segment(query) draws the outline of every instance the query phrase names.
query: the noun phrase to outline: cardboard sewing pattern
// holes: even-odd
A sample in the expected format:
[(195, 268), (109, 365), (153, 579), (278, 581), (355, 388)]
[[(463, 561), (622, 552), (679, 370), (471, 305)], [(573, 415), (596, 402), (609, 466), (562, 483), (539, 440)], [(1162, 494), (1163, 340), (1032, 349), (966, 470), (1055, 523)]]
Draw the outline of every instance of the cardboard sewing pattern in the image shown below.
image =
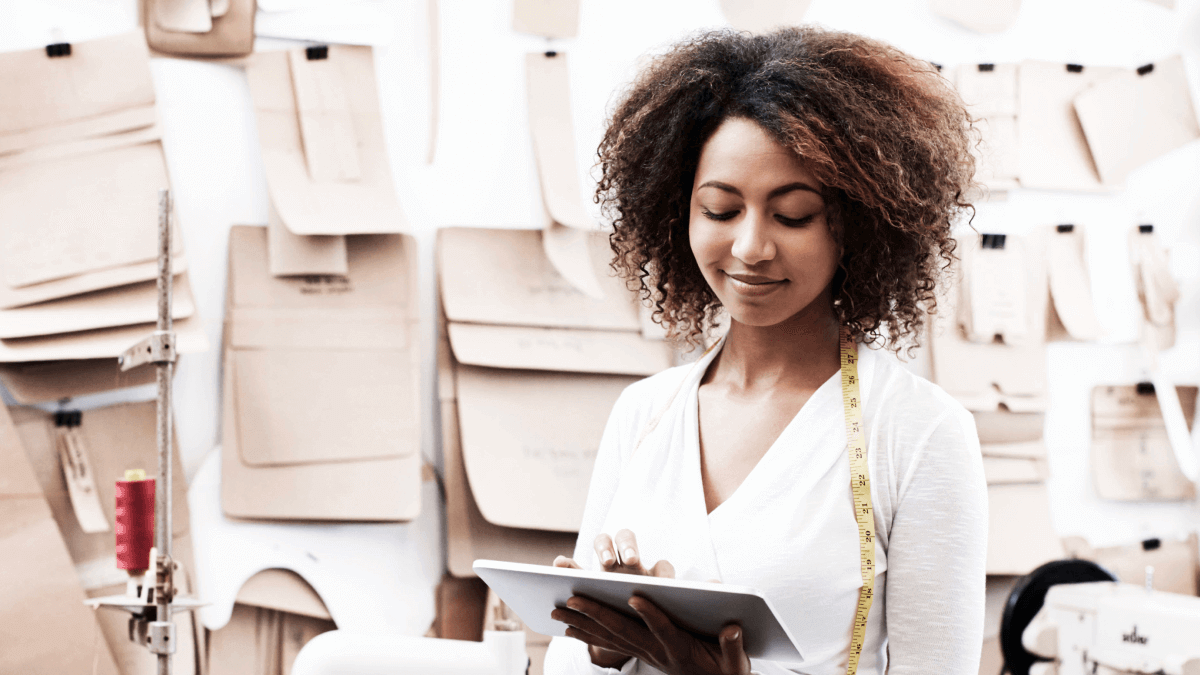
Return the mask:
[(175, 55), (217, 57), (239, 56), (251, 53), (254, 43), (254, 25), (256, 5), (255, 0), (144, 0), (142, 21), (149, 46), (156, 51)]
[(1050, 296), (1052, 300), (1053, 316), (1073, 339), (1086, 341), (1099, 338), (1103, 332), (1097, 316), (1085, 261), (1084, 238), (1082, 229), (1075, 225), (1060, 225), (1047, 234), (1048, 240), (1047, 250)]
[(1136, 289), (1143, 312), (1142, 337), (1153, 349), (1164, 350), (1174, 346), (1176, 337), (1175, 324), (1175, 306), (1181, 295), (1179, 284), (1170, 273), (1167, 251), (1160, 246), (1151, 226), (1150, 232), (1140, 227), (1129, 234), (1129, 248)]
[(593, 265), (590, 250), (590, 233), (596, 230), (595, 224), (583, 205), (574, 148), (574, 134), (570, 100), (569, 73), (566, 54), (557, 52), (534, 52), (526, 55), (527, 105), (537, 173), (546, 217), (542, 242), (545, 255), (561, 276), (582, 292), (594, 298), (603, 298), (600, 276)]
[(222, 451), (217, 448), (204, 460), (192, 483), (188, 496), (196, 560), (196, 578), (199, 595), (211, 604), (199, 610), (200, 619), (208, 629), (218, 631), (229, 623), (238, 597), (247, 581), (263, 570), (283, 569), (295, 572), (313, 589), (337, 626), (345, 631), (423, 635), (434, 617), (434, 589), (443, 570), (440, 519), (436, 516), (439, 493), (432, 476), (422, 481), (419, 496), (424, 514), (410, 523), (345, 523), (337, 525), (252, 522), (230, 519), (222, 511)]
[(407, 230), (407, 224), (396, 197), (386, 148), (376, 83), (373, 50), (369, 47), (335, 45), (282, 52), (255, 53), (246, 65), (270, 196), (283, 224), (296, 235), (334, 235), (368, 233), (399, 233)]
[(1036, 61), (1025, 61), (1020, 64), (1018, 94), (1018, 116), (1020, 127), (1018, 147), (1021, 185), (1026, 188), (1096, 192), (1118, 190), (1122, 183), (1101, 180), (1073, 103), (1078, 94), (1122, 70), (1114, 67), (1087, 66)]
[(73, 44), (71, 54), (52, 58), (42, 49), (0, 55), (0, 89), (10, 93), (0, 105), (0, 210), (7, 215), (0, 232), (0, 306), (7, 308), (155, 278), (158, 191), (169, 184), (157, 125), (154, 91), (149, 69), (149, 53), (141, 33), (130, 34)]
[[(50, 302), (9, 309), (0, 309), (0, 339), (11, 339), (53, 335), (88, 330), (153, 322), (157, 321), (157, 282), (149, 281), (115, 288), (107, 289)], [(188, 276), (182, 274), (173, 280), (172, 316), (176, 320), (187, 318), (195, 313), (195, 305)]]
[(1015, 575), (1026, 574), (1046, 562), (1064, 557), (1065, 550), (1053, 527), (1047, 490), (1044, 483), (1023, 483), (1019, 484), (993, 484), (988, 486), (989, 514), (989, 535), (986, 568), (987, 574)]
[(271, 274), (275, 276), (336, 275), (345, 276), (348, 272), (348, 266), (345, 235), (296, 235), (284, 226), (274, 207), (270, 205), (268, 221), (268, 254)]
[(6, 636), (4, 648), (0, 650), (0, 672), (38, 675), (95, 672), (105, 675), (116, 675), (117, 670), (107, 646), (99, 639), (97, 618), (83, 603), (86, 596), (75, 574), (73, 563), (7, 410), (0, 406), (0, 549), (10, 553), (0, 565), (0, 631)]
[[(1010, 234), (1006, 236), (1001, 250), (983, 248), (981, 235), (972, 234), (957, 237), (960, 259), (951, 267), (951, 285), (939, 296), (937, 313), (933, 317), (931, 344), (934, 381), (972, 411), (994, 411), (1001, 407), (1011, 412), (1037, 412), (1045, 409), (1046, 357), (1044, 337), (1047, 294), (1047, 278), (1044, 260), (1035, 243)], [(1023, 326), (1020, 335), (999, 336), (985, 342), (972, 342), (963, 327), (963, 318), (974, 314), (1000, 316), (1005, 321), (990, 324)], [(1022, 251), (1023, 259), (1018, 269), (1024, 269), (1024, 276), (996, 276), (1012, 266), (974, 265), (974, 261), (1002, 252), (1005, 258)], [(989, 298), (998, 301), (1007, 297), (1009, 303), (989, 308), (973, 308), (970, 302)], [(1016, 297), (1023, 297), (1023, 318), (1013, 313)], [(989, 285), (996, 292), (982, 292)]]
[(579, 0), (513, 0), (513, 30), (520, 33), (526, 33), (556, 39), (577, 37), (579, 29)]
[(812, 0), (720, 0), (721, 10), (727, 21), (736, 29), (758, 33), (763, 33), (779, 27), (800, 25)]
[[(673, 365), (668, 342), (644, 339), (635, 297), (618, 278), (605, 277), (604, 300), (586, 296), (566, 281), (540, 252), (538, 231), (452, 228), (439, 231), (438, 260), (442, 307), (446, 316), (439, 353), (439, 388), (442, 406), (451, 574), (474, 577), (470, 567), (475, 558), (488, 557), (546, 564), (559, 554), (570, 554), (582, 512), (595, 452), (612, 404), (627, 384)], [(607, 255), (603, 234), (592, 233), (590, 255), (597, 264)]]
[(18, 403), (27, 404), (59, 400), (98, 392), (150, 384), (156, 382), (155, 368), (136, 368), (129, 371), (122, 371), (116, 358), (64, 361), (42, 361), (0, 364), (0, 381)]
[(1015, 23), (1021, 4), (1021, 0), (930, 0), (930, 9), (934, 14), (971, 30), (982, 33), (997, 33), (1007, 30)]
[[(1157, 398), (1152, 388), (1131, 386), (1101, 386), (1092, 391), (1092, 426), (1091, 459), (1093, 479), (1097, 494), (1103, 499), (1122, 501), (1158, 501), (1191, 500), (1195, 498), (1195, 485), (1181, 472), (1170, 443)], [(1176, 387), (1189, 429), (1193, 424), (1196, 410), (1197, 387)]]
[[(146, 338), (154, 331), (154, 323), (97, 329), (53, 335), (7, 340), (0, 340), (0, 363), (66, 360), (89, 360), (119, 357), (125, 350)], [(172, 323), (176, 334), (176, 350), (179, 355), (207, 350), (208, 344), (199, 317), (194, 316)]]
[(1106, 183), (1122, 183), (1130, 172), (1153, 159), (1200, 137), (1200, 130), (1181, 56), (1176, 55), (1131, 71), (1121, 70), (1074, 97), (1074, 107), (1099, 173)]
[(348, 276), (288, 278), (272, 277), (268, 266), (266, 228), (235, 226), (230, 233), (229, 294), (225, 341), (222, 504), (227, 515), (242, 518), (302, 520), (400, 521), (415, 518), (420, 510), (420, 481), (416, 245), (408, 235), (361, 235), (348, 238)]
[(1017, 87), (1018, 67), (1014, 64), (968, 64), (958, 67), (955, 76), (956, 87), (981, 133), (979, 145), (973, 149), (977, 164), (975, 179), (991, 191), (1004, 191), (1016, 188), (1019, 170), (1018, 149)]

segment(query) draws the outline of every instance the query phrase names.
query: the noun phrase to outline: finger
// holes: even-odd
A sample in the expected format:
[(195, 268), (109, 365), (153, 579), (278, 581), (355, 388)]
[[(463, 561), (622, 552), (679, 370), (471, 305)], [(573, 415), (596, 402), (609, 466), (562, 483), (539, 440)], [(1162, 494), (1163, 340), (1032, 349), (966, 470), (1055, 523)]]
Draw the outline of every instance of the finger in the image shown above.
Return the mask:
[(622, 565), (636, 567), (640, 562), (640, 557), (635, 536), (633, 532), (627, 529), (623, 529), (616, 533), (615, 542), (618, 553), (618, 557)]
[(714, 583), (718, 584), (722, 583), (720, 579), (713, 578), (706, 581), (709, 583)]
[(556, 557), (553, 562), (553, 566), (556, 567), (578, 569), (582, 569), (573, 559), (561, 555)]
[(683, 646), (684, 638), (680, 629), (674, 625), (670, 618), (657, 607), (653, 602), (645, 597), (635, 596), (630, 599), (628, 604), (634, 609), (646, 624), (651, 633), (668, 652)]
[(675, 571), (672, 564), (665, 560), (659, 560), (650, 571), (650, 576), (675, 579)]
[(722, 659), (723, 672), (740, 675), (750, 673), (750, 663), (744, 649), (744, 634), (739, 625), (732, 624), (722, 629), (719, 635)]
[(611, 640), (619, 644), (625, 644), (626, 654), (631, 650), (645, 650), (654, 646), (656, 640), (643, 623), (632, 617), (582, 596), (573, 596), (567, 602), (567, 608), (584, 615), (599, 625), (600, 636)]
[(574, 627), (568, 627), (565, 632), (566, 636), (579, 640), (589, 645), (631, 656), (631, 654), (627, 654), (626, 649), (619, 646), (603, 638)]
[[(615, 635), (607, 628), (586, 615), (577, 611), (567, 608), (557, 608), (550, 613), (552, 619), (565, 623), (568, 627), (575, 628), (589, 634), (616, 644), (625, 644), (619, 636)], [(624, 645), (627, 649), (630, 645)]]
[(594, 539), (594, 549), (603, 569), (611, 572), (611, 568), (617, 564), (617, 559), (612, 539), (606, 533), (601, 533)]

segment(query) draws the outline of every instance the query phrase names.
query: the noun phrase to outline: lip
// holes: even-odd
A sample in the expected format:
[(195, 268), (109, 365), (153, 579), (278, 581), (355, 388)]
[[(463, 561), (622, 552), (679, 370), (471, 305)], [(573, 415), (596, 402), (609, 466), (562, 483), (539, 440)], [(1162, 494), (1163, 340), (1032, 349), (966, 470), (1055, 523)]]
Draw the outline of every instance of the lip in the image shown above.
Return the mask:
[(748, 296), (760, 296), (769, 294), (780, 288), (788, 279), (775, 279), (759, 275), (745, 274), (732, 274), (725, 272), (726, 277), (730, 280), (730, 286), (740, 294)]

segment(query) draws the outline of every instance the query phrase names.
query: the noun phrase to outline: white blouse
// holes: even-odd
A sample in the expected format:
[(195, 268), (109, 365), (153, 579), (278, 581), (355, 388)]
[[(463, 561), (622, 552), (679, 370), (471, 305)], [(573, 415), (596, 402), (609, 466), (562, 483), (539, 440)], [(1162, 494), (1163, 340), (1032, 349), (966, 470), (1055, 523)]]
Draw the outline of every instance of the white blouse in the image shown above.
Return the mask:
[[(697, 400), (700, 381), (720, 346), (695, 364), (674, 368), (628, 386), (613, 408), (597, 456), (574, 557), (584, 569), (599, 569), (592, 542), (600, 532), (634, 531), (645, 567), (665, 558), (673, 564), (678, 578), (752, 586), (765, 593), (796, 639), (804, 662), (788, 665), (752, 659), (752, 670), (762, 674), (842, 675), (847, 665), (852, 622), (861, 585), (857, 526), (853, 513), (839, 373), (820, 386), (732, 495), (708, 515), (702, 488)], [(859, 368), (876, 530), (876, 583), (859, 673), (970, 675), (977, 673), (982, 643), (988, 510), (980, 449), (972, 416), (939, 387), (906, 371), (890, 357), (860, 346)], [(661, 672), (632, 658), (620, 671), (592, 666), (584, 642), (554, 637), (545, 659), (545, 675)], [(674, 400), (634, 455), (637, 439), (676, 391)]]

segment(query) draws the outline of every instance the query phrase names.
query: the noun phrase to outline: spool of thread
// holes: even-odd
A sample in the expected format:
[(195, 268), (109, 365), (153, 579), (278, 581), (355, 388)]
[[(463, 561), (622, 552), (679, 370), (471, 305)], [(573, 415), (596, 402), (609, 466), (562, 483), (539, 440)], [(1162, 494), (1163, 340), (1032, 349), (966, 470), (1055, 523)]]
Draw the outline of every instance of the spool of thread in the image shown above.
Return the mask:
[(128, 570), (133, 573), (149, 569), (150, 552), (154, 542), (155, 518), (155, 479), (146, 477), (143, 470), (126, 470), (125, 480), (116, 481), (115, 537), (118, 568)]

